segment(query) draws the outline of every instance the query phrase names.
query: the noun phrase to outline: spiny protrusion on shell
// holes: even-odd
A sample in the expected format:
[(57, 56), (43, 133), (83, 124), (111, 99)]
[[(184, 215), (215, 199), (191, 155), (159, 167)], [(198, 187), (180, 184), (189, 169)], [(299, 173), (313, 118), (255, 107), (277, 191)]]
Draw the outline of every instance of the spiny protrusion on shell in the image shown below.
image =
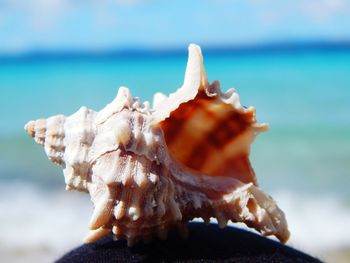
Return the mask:
[(256, 123), (254, 107), (243, 107), (235, 90), (231, 89), (223, 94), (217, 81), (209, 84), (203, 65), (203, 58), (199, 47), (192, 44), (189, 48), (189, 57), (183, 86), (169, 96), (159, 93), (154, 95), (153, 108), (133, 97), (127, 88), (121, 86), (115, 99), (103, 109), (98, 112), (83, 107), (71, 116), (60, 115), (28, 122), (25, 129), (38, 143), (44, 145), (45, 151), (50, 160), (62, 166), (67, 188), (88, 192), (94, 205), (94, 210), (89, 224), (90, 230), (85, 242), (92, 242), (112, 232), (117, 239), (127, 238), (129, 246), (141, 240), (149, 241), (155, 236), (164, 239), (171, 228), (176, 227), (186, 236), (186, 222), (200, 216), (207, 224), (212, 217), (216, 218), (220, 227), (225, 227), (228, 221), (243, 222), (266, 235), (274, 235), (283, 242), (287, 241), (289, 234), (284, 214), (277, 206), (274, 200), (258, 188), (255, 174), (249, 160), (250, 146), (258, 133), (267, 130), (269, 125)]

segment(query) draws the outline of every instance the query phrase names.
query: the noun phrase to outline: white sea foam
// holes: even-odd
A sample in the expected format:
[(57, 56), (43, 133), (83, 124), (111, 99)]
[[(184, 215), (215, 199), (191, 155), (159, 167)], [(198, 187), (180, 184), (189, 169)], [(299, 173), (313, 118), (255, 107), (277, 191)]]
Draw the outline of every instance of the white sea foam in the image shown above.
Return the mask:
[[(44, 190), (32, 184), (16, 183), (2, 183), (0, 187), (0, 253), (7, 262), (29, 262), (31, 258), (36, 262), (49, 262), (56, 259), (73, 248), (81, 244), (83, 238), (87, 232), (89, 218), (92, 211), (92, 205), (88, 196), (81, 193), (67, 193), (62, 189)], [(323, 197), (297, 193), (278, 192), (272, 195), (286, 214), (291, 232), (291, 238), (288, 244), (298, 249), (316, 256), (324, 254), (325, 250), (334, 250), (338, 248), (350, 247), (350, 207), (333, 198), (325, 196)]]
[(52, 262), (59, 257), (73, 248), (79, 245), (87, 230), (89, 217), (92, 211), (92, 205), (89, 200), (89, 196), (79, 193), (68, 193), (61, 189), (47, 190), (43, 191), (40, 187), (30, 184), (17, 183), (5, 184), (2, 182), (0, 186), (0, 254), (7, 259), (3, 262)]
[(318, 196), (308, 195), (304, 193), (294, 193), (278, 192), (274, 196), (281, 208), (285, 211), (291, 233), (289, 244), (301, 250), (315, 254), (322, 254), (326, 251), (335, 250), (341, 248), (350, 248), (350, 206), (343, 201), (339, 200), (331, 196)]

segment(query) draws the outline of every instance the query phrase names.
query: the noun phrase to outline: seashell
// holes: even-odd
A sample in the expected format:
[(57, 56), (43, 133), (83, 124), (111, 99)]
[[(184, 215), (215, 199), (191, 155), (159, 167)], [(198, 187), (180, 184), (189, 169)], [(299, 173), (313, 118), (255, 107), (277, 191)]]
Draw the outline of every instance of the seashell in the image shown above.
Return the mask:
[(67, 190), (75, 190), (88, 192), (94, 205), (94, 210), (90, 222), (90, 231), (85, 242), (92, 242), (112, 232), (118, 238), (126, 238), (129, 246), (141, 240), (148, 241), (154, 236), (165, 238), (170, 228), (178, 227), (182, 234), (186, 235), (186, 223), (195, 218), (201, 218), (208, 223), (211, 217), (217, 219), (219, 226), (224, 227), (230, 219), (233, 222), (242, 222), (266, 235), (274, 235), (282, 242), (286, 242), (289, 234), (284, 214), (277, 206), (274, 200), (258, 188), (256, 177), (249, 160), (250, 145), (259, 133), (267, 130), (268, 125), (256, 123), (254, 107), (242, 107), (238, 95), (233, 88), (225, 93), (221, 92), (218, 81), (209, 84), (204, 68), (200, 46), (192, 44), (189, 47), (189, 56), (183, 86), (168, 96), (158, 93), (154, 97), (153, 107), (134, 98), (126, 87), (121, 87), (115, 99), (99, 112), (83, 107), (75, 113), (68, 117), (60, 115), (28, 122), (24, 129), (39, 143), (43, 145), (48, 158), (53, 162), (62, 166)]

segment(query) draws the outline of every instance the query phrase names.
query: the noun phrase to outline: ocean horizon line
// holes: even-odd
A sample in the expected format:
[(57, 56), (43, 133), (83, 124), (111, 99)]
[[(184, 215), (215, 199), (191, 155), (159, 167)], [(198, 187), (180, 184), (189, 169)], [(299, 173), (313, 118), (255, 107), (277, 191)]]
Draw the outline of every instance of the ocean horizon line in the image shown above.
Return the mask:
[[(40, 49), (17, 53), (0, 53), (0, 62), (23, 61), (42, 60), (46, 60), (95, 59), (104, 59), (142, 57), (162, 57), (185, 56), (187, 55), (187, 48), (179, 47), (167, 48), (131, 47), (127, 47), (123, 48), (114, 48), (102, 50), (97, 50), (57, 49), (48, 49), (38, 50)], [(202, 45), (201, 48), (207, 55), (224, 55), (228, 54), (239, 55), (286, 53), (298, 53), (321, 52), (350, 51), (350, 40), (348, 41), (341, 41), (337, 42), (327, 41), (299, 42), (287, 42), (245, 45)]]

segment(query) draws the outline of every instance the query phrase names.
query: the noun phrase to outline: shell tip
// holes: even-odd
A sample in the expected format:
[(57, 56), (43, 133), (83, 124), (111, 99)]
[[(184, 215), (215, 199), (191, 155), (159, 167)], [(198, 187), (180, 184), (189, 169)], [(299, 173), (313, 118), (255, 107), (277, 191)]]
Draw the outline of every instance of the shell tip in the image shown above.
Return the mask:
[(190, 43), (188, 49), (190, 50), (194, 49), (199, 50), (201, 50), (200, 46), (196, 44), (192, 43)]
[(32, 137), (36, 136), (35, 135), (35, 121), (32, 120), (30, 121), (24, 126), (24, 130)]

